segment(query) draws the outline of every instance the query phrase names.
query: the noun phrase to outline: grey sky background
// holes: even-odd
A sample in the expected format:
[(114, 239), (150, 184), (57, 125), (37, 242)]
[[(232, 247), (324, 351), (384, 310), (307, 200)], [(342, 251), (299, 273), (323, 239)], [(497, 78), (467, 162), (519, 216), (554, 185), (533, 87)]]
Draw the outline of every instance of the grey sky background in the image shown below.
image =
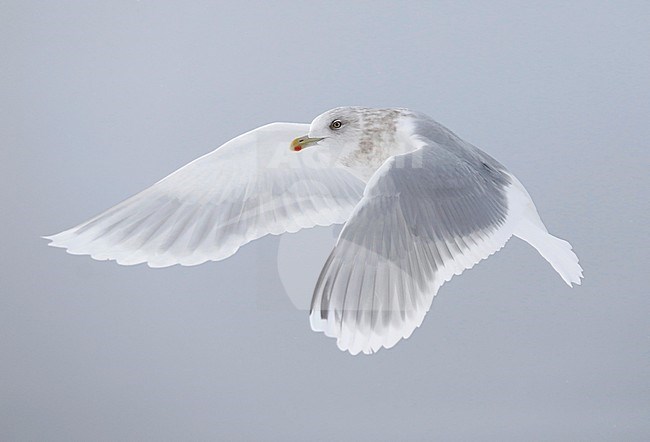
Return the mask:
[[(650, 299), (648, 295), (650, 115), (650, 4), (646, 2), (165, 2), (0, 1), (0, 160), (3, 241), (0, 259), (0, 440), (647, 440), (650, 435)], [(277, 264), (295, 252), (291, 287), (305, 287), (307, 299), (332, 237), (326, 228), (285, 239), (267, 238), (248, 244), (229, 260), (188, 268), (123, 267), (50, 249), (39, 236), (65, 229), (113, 205), (242, 132), (272, 121), (308, 122), (320, 112), (339, 105), (400, 106), (426, 112), (506, 165), (527, 187), (551, 232), (572, 242), (586, 272), (583, 286), (570, 290), (534, 250), (515, 238), (500, 252), (442, 287), (421, 328), (394, 348), (366, 358), (339, 352), (334, 341), (310, 330), (306, 312), (294, 308), (284, 291)]]

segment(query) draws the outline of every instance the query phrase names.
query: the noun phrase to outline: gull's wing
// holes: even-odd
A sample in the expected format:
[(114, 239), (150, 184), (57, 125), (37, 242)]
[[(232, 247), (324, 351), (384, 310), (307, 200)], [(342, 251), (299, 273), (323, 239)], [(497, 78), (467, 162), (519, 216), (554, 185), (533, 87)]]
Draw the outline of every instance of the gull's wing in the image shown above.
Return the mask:
[(52, 246), (66, 248), (71, 254), (87, 254), (98, 260), (111, 259), (126, 265), (146, 262), (153, 267), (163, 267), (175, 264), (194, 265), (231, 256), (243, 245), (264, 235), (298, 231), (299, 229), (345, 222), (361, 197), (364, 184), (344, 169), (336, 167), (327, 154), (316, 147), (297, 153), (290, 151), (289, 145), (293, 138), (306, 134), (309, 129), (309, 124), (273, 123), (251, 131), (233, 139), (212, 152), (193, 161), (147, 189), (86, 222), (48, 238)]
[(526, 201), (521, 192), (513, 192), (512, 179), (502, 166), (487, 156), (479, 157), (465, 151), (462, 156), (433, 142), (411, 153), (392, 157), (378, 170), (368, 183), (362, 199), (345, 225), (317, 283), (312, 301), (310, 320), (313, 329), (337, 338), (338, 347), (353, 354), (374, 352), (383, 347), (390, 348), (420, 325), (439, 287), (453, 276), (474, 265), (503, 247), (511, 235)]

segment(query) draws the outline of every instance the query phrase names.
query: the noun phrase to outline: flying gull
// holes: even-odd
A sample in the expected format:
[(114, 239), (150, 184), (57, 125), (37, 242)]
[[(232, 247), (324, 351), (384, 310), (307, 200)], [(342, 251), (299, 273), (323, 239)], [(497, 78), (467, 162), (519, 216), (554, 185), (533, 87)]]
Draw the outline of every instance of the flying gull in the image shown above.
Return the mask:
[(76, 227), (48, 237), (51, 246), (66, 248), (69, 253), (88, 255), (97, 260), (113, 260), (122, 265), (145, 263), (154, 268), (179, 264), (188, 266), (228, 258), (246, 243), (269, 234), (280, 234), (318, 226), (345, 224), (316, 284), (311, 304), (310, 321), (312, 329), (336, 338), (338, 347), (353, 354), (377, 352), (382, 347), (389, 348), (410, 335), (420, 325), (441, 285), (502, 248), (513, 234), (529, 243), (546, 259), (569, 286), (581, 283), (582, 270), (569, 243), (548, 233), (528, 192), (503, 165), (424, 114), (399, 108), (378, 109), (342, 106), (319, 115), (311, 124), (271, 123), (239, 136), (185, 166), (145, 190)]

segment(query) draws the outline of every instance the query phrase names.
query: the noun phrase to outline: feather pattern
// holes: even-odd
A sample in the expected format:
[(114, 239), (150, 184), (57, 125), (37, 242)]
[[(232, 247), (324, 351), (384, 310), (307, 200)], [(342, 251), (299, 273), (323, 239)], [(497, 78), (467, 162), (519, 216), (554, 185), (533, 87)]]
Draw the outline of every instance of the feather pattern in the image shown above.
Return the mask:
[(307, 132), (309, 124), (274, 123), (259, 128), (235, 138), (214, 151), (190, 163), (147, 189), (80, 225), (47, 238), (52, 246), (66, 248), (69, 253), (90, 255), (97, 260), (116, 260), (119, 264), (130, 265), (146, 262), (150, 267), (164, 267), (176, 264), (191, 265), (224, 259), (232, 255), (243, 245), (264, 235), (298, 231), (303, 228), (343, 223), (361, 197), (363, 183), (341, 167), (337, 167), (324, 150), (312, 149), (297, 154), (289, 149), (290, 140)]
[(338, 347), (351, 353), (373, 353), (383, 347), (390, 348), (401, 339), (406, 338), (420, 325), (435, 295), (442, 284), (503, 247), (512, 234), (528, 198), (512, 185), (511, 177), (500, 164), (486, 155), (466, 157), (423, 136), (424, 145), (417, 150), (389, 158), (369, 181), (362, 199), (341, 232), (337, 243), (326, 263), (315, 288), (310, 315), (311, 328), (336, 338)]

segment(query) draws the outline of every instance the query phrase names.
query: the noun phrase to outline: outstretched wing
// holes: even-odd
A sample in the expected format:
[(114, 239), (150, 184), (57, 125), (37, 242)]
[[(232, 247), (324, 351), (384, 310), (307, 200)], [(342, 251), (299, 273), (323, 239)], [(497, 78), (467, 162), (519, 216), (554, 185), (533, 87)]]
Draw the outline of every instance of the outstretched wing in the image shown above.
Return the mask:
[(495, 161), (482, 161), (481, 157), (469, 158), (432, 142), (411, 153), (392, 157), (378, 170), (367, 185), (364, 196), (345, 225), (338, 240), (321, 273), (313, 295), (310, 318), (312, 328), (336, 339), (339, 348), (353, 354), (374, 352), (383, 347), (390, 348), (403, 338), (407, 338), (421, 323), (439, 287), (445, 282), (501, 248), (512, 234), (524, 196), (512, 193), (510, 175)]
[(126, 265), (146, 262), (152, 267), (163, 267), (175, 264), (194, 265), (210, 260), (221, 260), (234, 254), (240, 246), (265, 235), (299, 231), (299, 229), (345, 222), (361, 197), (364, 184), (342, 168), (336, 167), (325, 151), (313, 148), (300, 153), (290, 152), (289, 145), (292, 139), (308, 132), (308, 124), (273, 123), (251, 131), (233, 139), (214, 151), (186, 165), (149, 188), (82, 224), (48, 238), (51, 246), (66, 248), (71, 254), (87, 254), (98, 260), (110, 259)]

